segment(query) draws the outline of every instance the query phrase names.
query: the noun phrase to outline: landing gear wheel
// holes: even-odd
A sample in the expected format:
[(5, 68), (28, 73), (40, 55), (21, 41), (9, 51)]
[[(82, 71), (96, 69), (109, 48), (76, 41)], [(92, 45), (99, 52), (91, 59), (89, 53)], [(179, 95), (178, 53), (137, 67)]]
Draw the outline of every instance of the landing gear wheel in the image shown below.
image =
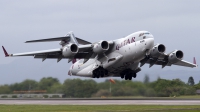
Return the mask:
[(93, 74), (92, 78), (95, 78), (95, 75)]
[(108, 70), (105, 69), (101, 66), (99, 66), (99, 67), (94, 70), (93, 70), (92, 74), (92, 78), (95, 78), (104, 77), (108, 75)]
[(96, 71), (93, 71), (92, 79), (93, 78), (97, 77), (96, 76)]
[(102, 70), (100, 73), (101, 77), (104, 77), (104, 72)]
[(105, 70), (105, 76), (109, 75), (108, 74), (108, 70)]
[(129, 80), (132, 80), (132, 77), (129, 77)]
[(135, 72), (133, 75), (133, 78), (136, 78), (137, 74)]
[(124, 77), (124, 75), (121, 75), (122, 80)]
[(96, 76), (96, 78), (99, 78), (100, 77), (100, 73), (101, 72), (97, 71)]
[(125, 80), (128, 80), (128, 75), (125, 75)]

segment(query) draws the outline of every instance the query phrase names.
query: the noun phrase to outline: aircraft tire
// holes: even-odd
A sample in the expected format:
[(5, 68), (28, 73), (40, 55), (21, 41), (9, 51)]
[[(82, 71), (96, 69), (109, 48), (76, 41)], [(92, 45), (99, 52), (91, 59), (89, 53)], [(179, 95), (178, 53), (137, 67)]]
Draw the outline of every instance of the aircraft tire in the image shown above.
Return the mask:
[(108, 74), (108, 70), (105, 70), (104, 68), (105, 74), (106, 77)]
[(133, 73), (132, 76), (134, 78), (136, 78), (136, 73)]
[(129, 80), (132, 80), (132, 76), (129, 76)]
[(121, 75), (122, 80), (124, 77), (124, 75)]
[(93, 73), (92, 78), (95, 78), (95, 75)]
[(96, 70), (93, 70), (92, 74), (93, 72), (92, 77), (93, 78), (97, 77), (96, 76)]
[(125, 80), (128, 80), (128, 75), (125, 75)]
[(100, 73), (99, 69), (97, 72), (96, 70), (96, 78), (99, 78), (101, 73)]
[(104, 77), (105, 72), (104, 71), (100, 71), (101, 78), (102, 77)]

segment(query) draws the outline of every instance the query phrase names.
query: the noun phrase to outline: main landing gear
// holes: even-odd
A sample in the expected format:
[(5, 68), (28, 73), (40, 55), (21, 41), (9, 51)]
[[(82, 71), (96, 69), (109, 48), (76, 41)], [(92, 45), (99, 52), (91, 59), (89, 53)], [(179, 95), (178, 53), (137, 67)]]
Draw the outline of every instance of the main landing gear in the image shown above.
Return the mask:
[(91, 77), (96, 78), (103, 77), (108, 75), (108, 71), (102, 67), (100, 65), (97, 69), (93, 70), (93, 76)]
[(127, 79), (132, 80), (132, 76), (134, 78), (136, 78), (137, 74), (132, 70), (130, 69), (126, 69), (120, 73), (122, 79), (125, 78), (125, 80), (129, 80)]

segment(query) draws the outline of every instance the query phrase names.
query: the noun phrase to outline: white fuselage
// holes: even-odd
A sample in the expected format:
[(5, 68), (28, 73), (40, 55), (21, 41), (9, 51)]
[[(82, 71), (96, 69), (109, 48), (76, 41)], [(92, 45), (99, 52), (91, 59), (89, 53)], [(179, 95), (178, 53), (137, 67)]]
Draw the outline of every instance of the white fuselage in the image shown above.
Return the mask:
[(113, 41), (114, 43), (109, 50), (100, 56), (93, 59), (89, 59), (86, 63), (83, 63), (83, 59), (80, 60), (73, 64), (70, 68), (70, 75), (73, 75), (87, 77), (92, 77), (92, 71), (98, 67), (101, 66), (107, 70), (108, 70), (109, 74), (108, 76), (120, 76), (119, 73), (125, 69), (129, 68), (133, 70), (134, 70), (138, 69), (138, 65), (141, 60), (146, 56), (147, 51), (151, 49), (154, 45), (154, 37), (147, 31), (140, 31), (131, 34), (123, 38), (119, 39)]

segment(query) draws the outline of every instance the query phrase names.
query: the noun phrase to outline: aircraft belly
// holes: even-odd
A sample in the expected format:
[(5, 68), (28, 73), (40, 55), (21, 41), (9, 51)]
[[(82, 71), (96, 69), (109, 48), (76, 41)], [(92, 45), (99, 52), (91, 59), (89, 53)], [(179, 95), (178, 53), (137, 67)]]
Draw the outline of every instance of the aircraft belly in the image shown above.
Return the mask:
[(123, 54), (123, 59), (120, 60), (117, 64), (113, 64), (109, 69), (108, 71), (113, 74), (115, 75), (119, 75), (119, 73), (125, 69), (129, 68), (133, 69), (137, 69), (138, 67), (138, 63), (141, 62), (139, 61), (143, 59), (145, 55), (144, 48), (145, 46), (138, 41), (134, 43), (133, 43), (123, 47), (124, 48), (119, 49), (118, 53)]
[(89, 76), (89, 74), (91, 78), (91, 74), (90, 74), (87, 72), (84, 71), (89, 69), (91, 71), (93, 66), (95, 65), (95, 61), (96, 60), (92, 59), (89, 60), (85, 63), (84, 64), (82, 63), (77, 62), (73, 64), (71, 68), (70, 69), (70, 70), (72, 74), (72, 75), (79, 76)]
[(92, 64), (83, 69), (79, 71), (76, 75), (77, 76), (87, 77), (91, 77), (92, 76), (92, 72), (95, 65), (96, 64)]

